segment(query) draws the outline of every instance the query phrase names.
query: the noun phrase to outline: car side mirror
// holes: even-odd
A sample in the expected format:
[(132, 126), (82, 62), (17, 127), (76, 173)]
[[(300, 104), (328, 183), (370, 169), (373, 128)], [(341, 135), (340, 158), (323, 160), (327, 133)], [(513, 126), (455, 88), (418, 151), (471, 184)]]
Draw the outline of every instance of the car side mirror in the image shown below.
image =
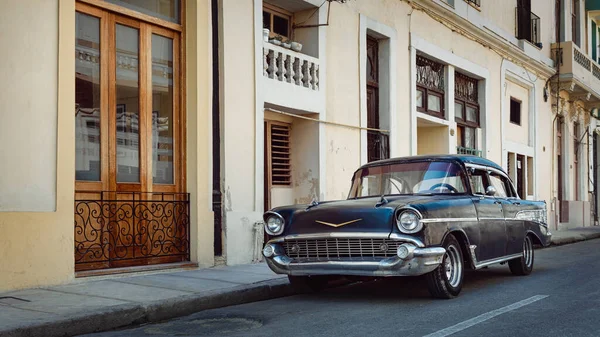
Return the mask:
[(492, 186), (488, 186), (486, 189), (486, 195), (489, 196), (494, 196), (497, 192), (497, 190)]

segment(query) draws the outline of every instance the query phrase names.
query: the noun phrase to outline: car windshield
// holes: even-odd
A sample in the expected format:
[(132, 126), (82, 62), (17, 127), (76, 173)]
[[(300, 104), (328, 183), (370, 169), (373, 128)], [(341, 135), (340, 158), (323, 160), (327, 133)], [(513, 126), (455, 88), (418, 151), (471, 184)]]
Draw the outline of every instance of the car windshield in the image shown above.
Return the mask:
[(365, 168), (356, 172), (354, 176), (349, 198), (355, 198), (372, 196), (418, 194), (435, 194), (466, 193), (464, 173), (456, 163), (441, 161), (424, 161), (422, 162), (413, 162), (384, 165)]

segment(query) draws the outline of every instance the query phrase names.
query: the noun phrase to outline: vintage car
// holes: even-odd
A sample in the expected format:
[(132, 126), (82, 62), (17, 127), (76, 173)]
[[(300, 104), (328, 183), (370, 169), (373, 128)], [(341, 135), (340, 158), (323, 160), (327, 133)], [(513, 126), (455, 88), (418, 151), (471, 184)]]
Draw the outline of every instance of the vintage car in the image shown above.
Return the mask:
[(383, 277), (424, 275), (429, 291), (434, 298), (453, 298), (461, 292), (465, 269), (479, 269), (497, 263), (508, 263), (511, 273), (518, 275), (529, 275), (534, 266), (534, 245), (549, 246), (551, 236), (547, 224), (546, 202), (523, 200), (518, 196), (511, 180), (499, 165), (482, 157), (463, 155), (438, 155), (395, 158), (372, 162), (362, 166), (354, 173), (348, 198), (344, 200), (278, 207), (266, 212), (264, 216), (265, 229), (269, 240), (264, 244), (263, 254), (269, 267), (276, 273), (288, 275), (291, 284), (305, 289), (320, 290), (335, 276)]

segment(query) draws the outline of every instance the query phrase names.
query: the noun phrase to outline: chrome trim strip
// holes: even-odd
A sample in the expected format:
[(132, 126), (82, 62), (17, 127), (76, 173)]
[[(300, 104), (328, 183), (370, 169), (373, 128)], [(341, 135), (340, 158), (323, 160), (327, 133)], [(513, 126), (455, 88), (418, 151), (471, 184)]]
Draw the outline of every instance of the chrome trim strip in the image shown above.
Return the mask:
[(478, 221), (478, 219), (476, 218), (430, 218), (426, 219), (422, 219), (421, 222), (424, 223), (431, 223), (450, 222), (469, 222)]
[(502, 257), (490, 260), (484, 261), (478, 264), (476, 264), (476, 269), (480, 269), (486, 266), (488, 266), (494, 264), (508, 261), (522, 256), (522, 253), (517, 253), (519, 254), (515, 254)]
[(379, 233), (359, 232), (329, 232), (327, 233), (296, 234), (294, 234), (272, 239), (267, 243), (280, 243), (288, 240), (315, 239), (340, 238), (359, 238), (368, 239), (372, 238), (387, 239), (398, 241), (409, 242), (420, 248), (424, 248), (425, 246), (421, 240), (412, 236), (395, 233), (391, 233), (383, 232)]

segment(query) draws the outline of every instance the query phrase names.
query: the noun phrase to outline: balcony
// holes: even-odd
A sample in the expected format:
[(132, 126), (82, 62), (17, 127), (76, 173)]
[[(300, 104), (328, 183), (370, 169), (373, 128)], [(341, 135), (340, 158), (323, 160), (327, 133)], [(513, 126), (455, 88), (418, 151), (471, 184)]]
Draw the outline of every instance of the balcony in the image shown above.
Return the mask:
[(263, 41), (263, 60), (264, 96), (265, 102), (298, 110), (316, 113), (324, 110), (325, 102), (323, 91), (320, 88), (320, 59), (276, 45), (269, 42)]
[(475, 8), (480, 8), (481, 6), (481, 0), (466, 0), (466, 2), (472, 6), (477, 7)]
[(521, 40), (525, 40), (529, 42), (539, 48), (542, 48), (542, 44), (540, 40), (540, 17), (533, 13), (529, 9), (522, 7), (516, 7), (515, 11), (516, 19), (516, 37)]
[(556, 43), (552, 45), (552, 54), (554, 62), (559, 64), (560, 68), (561, 89), (569, 91), (572, 99), (576, 99), (580, 98), (588, 104), (600, 105), (600, 66), (583, 52), (576, 44), (571, 41)]

